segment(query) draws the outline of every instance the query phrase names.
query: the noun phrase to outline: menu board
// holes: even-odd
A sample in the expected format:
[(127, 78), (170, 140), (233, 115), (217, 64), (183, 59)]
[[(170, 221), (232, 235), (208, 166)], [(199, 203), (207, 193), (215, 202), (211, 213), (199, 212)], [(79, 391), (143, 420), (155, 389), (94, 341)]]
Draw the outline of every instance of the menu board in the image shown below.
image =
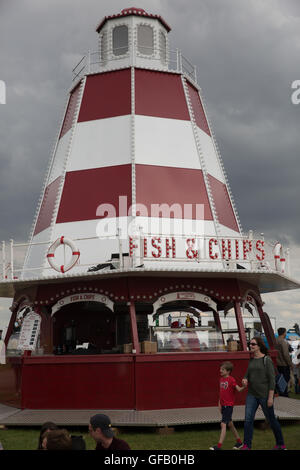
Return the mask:
[(22, 351), (28, 350), (32, 351), (35, 350), (40, 330), (41, 318), (38, 314), (32, 312), (27, 314), (23, 321), (22, 325), (18, 344), (17, 349), (24, 350)]

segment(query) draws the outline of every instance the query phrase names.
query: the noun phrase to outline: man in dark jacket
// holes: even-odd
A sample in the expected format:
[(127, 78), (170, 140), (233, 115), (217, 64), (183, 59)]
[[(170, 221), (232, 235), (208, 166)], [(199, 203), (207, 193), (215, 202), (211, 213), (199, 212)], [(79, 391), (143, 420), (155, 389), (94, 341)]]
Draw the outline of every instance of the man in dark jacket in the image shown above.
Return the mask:
[[(286, 328), (278, 328), (278, 336), (276, 339), (276, 348), (278, 352), (277, 359), (277, 368), (279, 373), (282, 373), (287, 383), (290, 381), (290, 372), (293, 366), (291, 358), (289, 352), (289, 346), (286, 340)], [(282, 393), (278, 393), (282, 396), (288, 397), (288, 384), (286, 390)]]

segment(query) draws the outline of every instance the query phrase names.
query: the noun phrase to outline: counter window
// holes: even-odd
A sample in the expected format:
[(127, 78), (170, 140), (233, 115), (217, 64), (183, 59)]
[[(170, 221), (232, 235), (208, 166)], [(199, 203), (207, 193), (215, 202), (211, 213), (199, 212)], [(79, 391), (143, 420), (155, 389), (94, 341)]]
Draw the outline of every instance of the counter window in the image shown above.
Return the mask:
[(148, 328), (145, 327), (145, 319), (137, 319), (139, 338), (141, 345), (141, 352), (147, 352), (151, 353), (156, 352), (186, 352), (223, 351), (225, 347), (221, 330), (217, 328), (214, 322), (210, 325), (202, 326), (201, 315), (194, 315), (188, 312), (174, 311), (147, 315), (148, 319)]

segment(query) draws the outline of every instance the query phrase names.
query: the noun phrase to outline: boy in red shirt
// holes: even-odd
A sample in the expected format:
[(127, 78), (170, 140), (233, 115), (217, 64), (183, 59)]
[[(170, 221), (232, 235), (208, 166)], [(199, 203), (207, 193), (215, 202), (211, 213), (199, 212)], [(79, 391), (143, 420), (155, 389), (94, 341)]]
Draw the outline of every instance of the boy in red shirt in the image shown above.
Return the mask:
[(233, 364), (227, 361), (222, 364), (220, 368), (220, 393), (218, 406), (222, 416), (221, 425), (221, 432), (218, 444), (214, 446), (210, 447), (210, 450), (221, 450), (226, 434), (226, 430), (227, 424), (233, 433), (236, 439), (236, 443), (233, 448), (237, 450), (243, 446), (243, 444), (235, 427), (233, 423), (232, 418), (233, 408), (235, 400), (235, 393), (236, 391), (240, 392), (244, 390), (245, 386), (240, 387), (236, 382), (235, 378), (230, 375), (233, 369)]

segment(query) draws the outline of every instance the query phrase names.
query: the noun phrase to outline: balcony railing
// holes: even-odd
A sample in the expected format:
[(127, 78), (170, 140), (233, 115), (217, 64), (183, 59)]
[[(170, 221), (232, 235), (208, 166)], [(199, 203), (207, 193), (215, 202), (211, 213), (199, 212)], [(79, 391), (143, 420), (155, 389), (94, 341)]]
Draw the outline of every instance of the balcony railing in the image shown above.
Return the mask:
[[(99, 270), (96, 266), (107, 263), (109, 269), (110, 263), (116, 268), (125, 270), (145, 265), (149, 268), (159, 269), (168, 266), (172, 269), (188, 269), (228, 270), (245, 269), (243, 270), (266, 272), (278, 271), (289, 275), (289, 249), (282, 250), (281, 256), (285, 258), (284, 264), (279, 264), (274, 258), (274, 244), (249, 236), (231, 238), (225, 237), (218, 239), (214, 236), (177, 236), (156, 235), (141, 233), (139, 235), (125, 239), (117, 236), (80, 238), (72, 240), (81, 254), (78, 263), (67, 274), (82, 274)], [(54, 241), (48, 241), (36, 243), (16, 243), (13, 239), (8, 243), (3, 241), (0, 256), (0, 281), (7, 281), (32, 278), (36, 279), (61, 275), (49, 265), (46, 254)], [(35, 249), (44, 254), (39, 265), (33, 266), (28, 261), (28, 254)], [(113, 240), (113, 251), (111, 259), (100, 257), (107, 247), (106, 242)], [(65, 252), (59, 255), (65, 262), (71, 257), (69, 247), (63, 246)], [(92, 256), (92, 252), (98, 254)], [(39, 255), (34, 257), (39, 259)]]
[[(197, 75), (196, 68), (178, 49), (174, 50), (170, 50), (162, 52), (161, 49), (151, 49), (151, 54), (142, 54), (136, 49), (135, 56), (136, 60), (145, 59), (144, 65), (149, 59), (149, 64), (153, 62), (157, 64), (157, 67), (171, 71), (185, 74), (195, 83), (197, 83)], [(107, 69), (108, 63), (113, 64), (116, 68), (124, 59), (130, 60), (130, 65), (134, 65), (135, 61), (130, 54), (131, 54), (130, 50), (123, 54), (116, 54), (116, 50), (108, 50), (103, 58), (99, 51), (94, 52), (90, 51), (85, 55), (81, 59), (72, 71), (72, 78), (73, 82), (78, 82), (85, 74), (98, 73)], [(144, 50), (147, 46), (143, 46)]]

